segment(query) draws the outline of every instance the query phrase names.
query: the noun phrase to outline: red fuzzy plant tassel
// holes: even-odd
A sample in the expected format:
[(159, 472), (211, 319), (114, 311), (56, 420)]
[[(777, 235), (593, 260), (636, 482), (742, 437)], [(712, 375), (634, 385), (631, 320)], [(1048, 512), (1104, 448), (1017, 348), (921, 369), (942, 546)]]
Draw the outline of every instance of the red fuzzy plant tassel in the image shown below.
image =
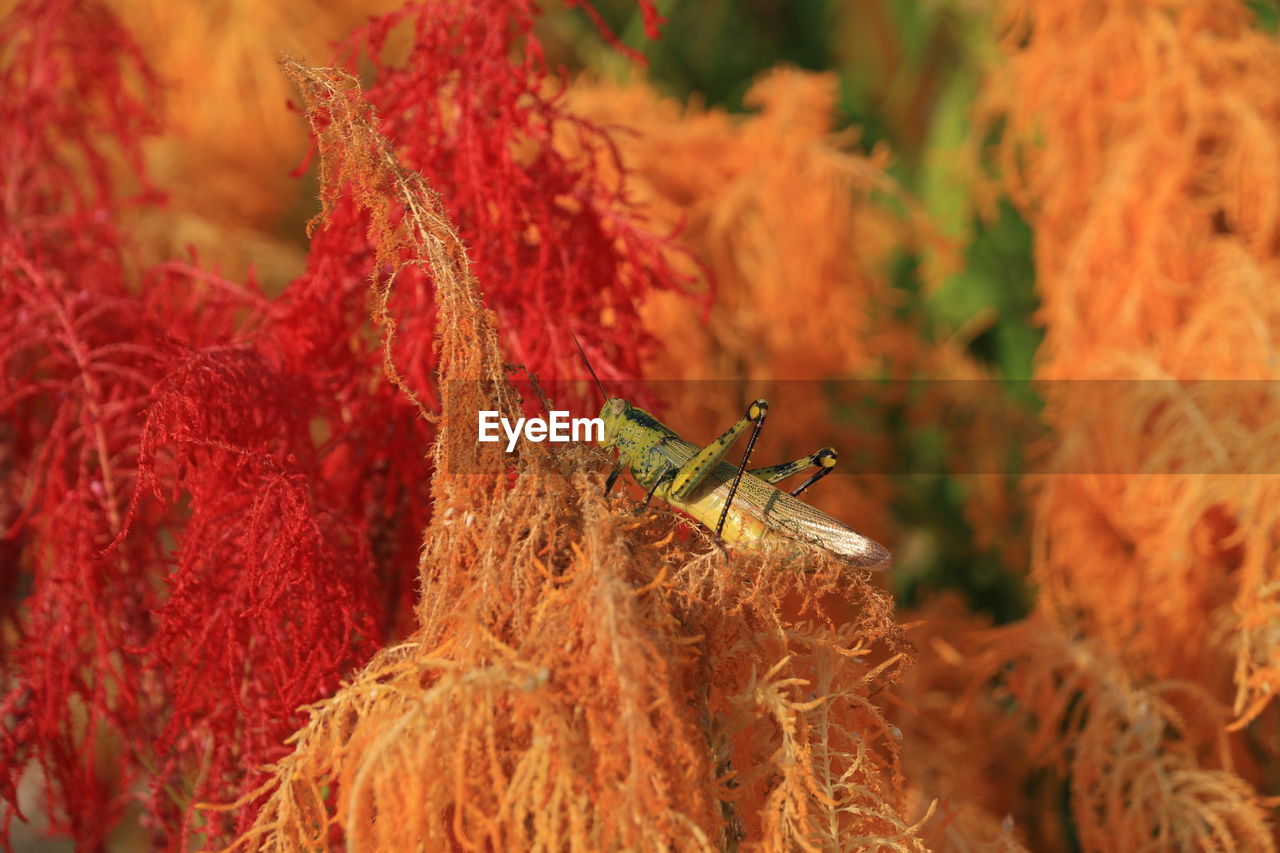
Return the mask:
[[(666, 234), (658, 235), (624, 196), (624, 175), (613, 141), (600, 128), (570, 112), (563, 96), (566, 81), (549, 70), (534, 29), (538, 6), (528, 0), (469, 0), (415, 3), (377, 19), (347, 42), (342, 51), (349, 63), (366, 51), (376, 71), (365, 95), (381, 116), (381, 129), (403, 165), (420, 173), (437, 190), (466, 244), (487, 302), (496, 311), (505, 349), (517, 361), (544, 376), (583, 376), (570, 331), (582, 342), (602, 378), (635, 379), (644, 355), (653, 342), (638, 318), (638, 304), (647, 294), (685, 284), (677, 264), (690, 265), (686, 256), (676, 258)], [(412, 27), (411, 45), (403, 61), (393, 64), (384, 55), (389, 36), (399, 27)], [(425, 277), (415, 271), (397, 282), (397, 290), (411, 304), (430, 298)], [(411, 337), (419, 348), (431, 339), (432, 317), (417, 313)], [(650, 37), (656, 36), (659, 21), (652, 2), (640, 0)], [(578, 145), (552, 145), (561, 135), (571, 135)], [(341, 220), (325, 224), (326, 230), (341, 229)], [(432, 358), (419, 367), (435, 367)]]
[[(35, 764), (51, 829), (87, 848), (101, 846), (139, 789), (155, 844), (186, 848), (193, 801), (253, 785), (253, 768), (280, 754), (299, 705), (322, 695), (375, 648), (377, 626), (369, 550), (360, 525), (322, 504), (323, 471), (308, 432), (313, 390), (268, 362), (249, 340), (234, 343), (238, 330), (259, 325), (264, 302), (256, 293), (176, 263), (149, 271), (131, 285), (122, 238), (114, 225), (123, 180), (142, 182), (138, 141), (156, 126), (153, 84), (134, 44), (105, 8), (93, 3), (20, 4), (2, 23), (0, 192), (0, 423), (6, 587), (31, 593), (7, 618), (0, 776), (5, 831), (17, 811), (17, 781)], [(141, 500), (145, 489), (173, 499), (164, 504)]]
[(162, 330), (126, 289), (113, 210), (112, 172), (138, 172), (140, 137), (156, 127), (155, 117), (143, 104), (153, 85), (136, 48), (108, 12), (97, 4), (63, 1), (19, 3), (0, 23), (0, 314), (0, 534), (4, 541), (3, 586), (19, 595), (31, 590), (18, 615), (16, 598), (4, 598), (4, 694), (0, 701), (0, 783), (4, 836), (16, 811), (16, 788), (24, 768), (37, 761), (47, 784), (46, 810), (55, 827), (89, 848), (101, 842), (123, 805), (117, 793), (133, 783), (132, 762), (117, 763), (96, 749), (137, 730), (152, 696), (119, 651), (140, 639), (155, 596), (141, 575), (155, 562), (154, 543), (140, 538), (108, 559), (100, 553), (120, 529), (136, 463), (136, 421), (159, 365), (168, 357)]
[[(638, 316), (645, 293), (684, 286), (688, 257), (651, 229), (623, 195), (621, 169), (600, 169), (600, 160), (618, 160), (609, 135), (569, 111), (533, 30), (538, 7), (524, 0), (413, 3), (374, 20), (347, 40), (340, 52), (350, 65), (367, 53), (375, 70), (367, 95), (401, 163), (419, 172), (437, 189), (485, 284), (486, 304), (496, 312), (505, 353), (544, 379), (584, 374), (569, 333), (577, 336), (605, 381), (640, 377), (643, 357), (653, 342)], [(433, 473), (425, 450), (435, 438), (434, 428), (413, 403), (437, 411), (436, 295), (427, 277), (413, 265), (399, 271), (394, 292), (383, 288), (392, 264), (376, 269), (369, 221), (357, 198), (339, 197), (313, 237), (306, 273), (293, 282), (272, 311), (270, 337), (280, 347), (274, 354), (289, 372), (305, 376), (331, 405), (325, 455), (338, 489), (330, 497), (351, 517), (365, 516), (379, 566), (400, 566), (383, 579), (394, 635), (407, 630), (415, 577), (412, 571), (431, 510), (425, 487)], [(412, 29), (406, 56), (396, 64), (383, 57), (387, 39), (402, 26)], [(598, 155), (566, 157), (553, 140), (568, 132), (579, 140), (577, 150)], [(375, 322), (386, 331), (381, 341), (366, 331), (371, 274)], [(641, 1), (652, 36), (658, 22), (652, 3)], [(383, 363), (394, 383), (372, 381)], [(592, 395), (560, 404), (599, 405)]]
[[(194, 825), (196, 802), (232, 800), (255, 788), (303, 717), (296, 709), (327, 694), (396, 629), (395, 614), (408, 614), (421, 531), (429, 515), (427, 449), (435, 431), (422, 412), (435, 408), (434, 295), (421, 275), (406, 269), (392, 301), (368, 236), (369, 221), (348, 198), (339, 202), (314, 240), (307, 271), (278, 300), (178, 262), (131, 275), (115, 220), (125, 180), (144, 187), (138, 140), (156, 128), (154, 85), (132, 42), (103, 6), (63, 1), (15, 6), (0, 28), (0, 297), (0, 527), (4, 530), (0, 588), (30, 591), (21, 603), (5, 599), (0, 717), (0, 793), (5, 833), (17, 810), (17, 782), (34, 766), (52, 830), (89, 849), (105, 843), (130, 800), (139, 799), (153, 845), (177, 849), (222, 838), (253, 821), (254, 808)], [(350, 42), (375, 45), (401, 20), (415, 26), (415, 45), (401, 68), (378, 64), (384, 119), (414, 161), (446, 189), (487, 277), (510, 351), (546, 375), (576, 368), (561, 332), (566, 317), (580, 318), (579, 334), (605, 376), (635, 376), (644, 344), (635, 304), (647, 290), (679, 284), (664, 243), (627, 218), (617, 187), (606, 185), (589, 162), (572, 163), (553, 153), (550, 136), (567, 128), (598, 149), (608, 139), (561, 110), (532, 31), (533, 7), (523, 3), (475, 2), (419, 5), (376, 22)], [(368, 329), (370, 277), (381, 340)], [(384, 369), (422, 402), (420, 410), (385, 379)]]

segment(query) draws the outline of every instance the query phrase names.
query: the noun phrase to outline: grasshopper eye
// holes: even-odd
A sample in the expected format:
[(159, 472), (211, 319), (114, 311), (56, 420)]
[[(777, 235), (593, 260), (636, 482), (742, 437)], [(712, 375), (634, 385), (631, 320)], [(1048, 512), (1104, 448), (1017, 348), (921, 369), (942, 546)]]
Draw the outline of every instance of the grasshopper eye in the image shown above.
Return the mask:
[(610, 404), (611, 414), (616, 416), (622, 414), (627, 406), (626, 402), (621, 399), (613, 399)]

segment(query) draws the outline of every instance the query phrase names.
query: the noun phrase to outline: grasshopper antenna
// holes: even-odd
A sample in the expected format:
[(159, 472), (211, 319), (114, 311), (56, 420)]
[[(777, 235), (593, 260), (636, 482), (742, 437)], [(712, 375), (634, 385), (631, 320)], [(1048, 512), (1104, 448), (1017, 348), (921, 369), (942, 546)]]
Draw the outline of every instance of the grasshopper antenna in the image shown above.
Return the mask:
[[(603, 401), (608, 402), (609, 397), (589, 361), (582, 346), (574, 334), (570, 332), (570, 336), (573, 340), (583, 362), (600, 392)], [(623, 464), (619, 460), (615, 465), (604, 486), (604, 494), (607, 496), (617, 480), (623, 469)], [(648, 495), (652, 497), (653, 489)], [(650, 502), (646, 499), (646, 506)]]
[(577, 348), (581, 358), (602, 396), (602, 400), (607, 401), (609, 397), (602, 384), (591, 365), (578, 339), (570, 332), (570, 336), (573, 340)]

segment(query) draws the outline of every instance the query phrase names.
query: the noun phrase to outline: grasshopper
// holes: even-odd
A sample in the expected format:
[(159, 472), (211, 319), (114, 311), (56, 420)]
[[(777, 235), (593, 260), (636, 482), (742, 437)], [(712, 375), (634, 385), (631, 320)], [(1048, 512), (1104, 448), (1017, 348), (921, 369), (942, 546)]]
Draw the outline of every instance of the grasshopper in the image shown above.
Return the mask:
[[(645, 507), (655, 497), (684, 512), (715, 532), (726, 543), (748, 546), (766, 540), (791, 540), (815, 545), (863, 569), (884, 570), (892, 565), (889, 550), (799, 499), (800, 494), (834, 469), (839, 454), (829, 446), (793, 462), (750, 470), (746, 467), (769, 410), (766, 400), (753, 400), (740, 419), (704, 448), (685, 440), (646, 411), (606, 393), (575, 336), (580, 355), (605, 400), (600, 416), (604, 424), (603, 448), (617, 451), (617, 461), (604, 487), (607, 495), (625, 469), (646, 491)], [(723, 459), (749, 427), (751, 431), (741, 463), (736, 467)], [(790, 494), (777, 487), (777, 482), (815, 467), (817, 471)]]

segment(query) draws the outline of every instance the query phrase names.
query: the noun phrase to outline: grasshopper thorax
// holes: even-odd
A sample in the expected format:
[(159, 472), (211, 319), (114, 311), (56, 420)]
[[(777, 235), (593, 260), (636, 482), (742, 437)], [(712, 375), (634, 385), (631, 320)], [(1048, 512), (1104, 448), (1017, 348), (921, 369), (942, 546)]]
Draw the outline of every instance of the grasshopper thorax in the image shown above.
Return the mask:
[(649, 413), (619, 398), (609, 398), (602, 408), (600, 417), (604, 424), (604, 434), (603, 447), (616, 449), (621, 463), (632, 470), (638, 481), (646, 485), (652, 477), (661, 474), (667, 462), (661, 451), (661, 445), (678, 436)]

